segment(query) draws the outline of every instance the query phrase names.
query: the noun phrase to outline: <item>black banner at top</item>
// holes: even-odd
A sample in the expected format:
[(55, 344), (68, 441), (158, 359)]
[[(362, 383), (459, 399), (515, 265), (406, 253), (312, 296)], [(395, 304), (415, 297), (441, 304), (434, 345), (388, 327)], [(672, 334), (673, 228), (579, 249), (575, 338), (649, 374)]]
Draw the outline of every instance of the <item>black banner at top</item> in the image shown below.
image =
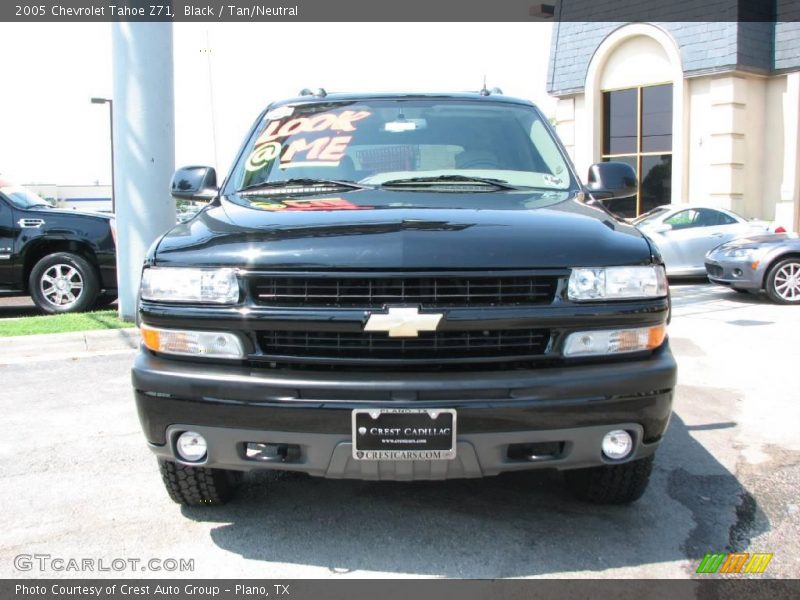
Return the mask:
[(762, 23), (800, 21), (800, 0), (544, 0), (327, 0), (4, 0), (0, 5), (0, 22), (111, 22), (115, 21), (168, 22), (262, 22), (285, 21), (316, 22), (520, 22), (530, 21), (621, 22), (639, 21), (662, 22), (697, 21), (758, 22)]

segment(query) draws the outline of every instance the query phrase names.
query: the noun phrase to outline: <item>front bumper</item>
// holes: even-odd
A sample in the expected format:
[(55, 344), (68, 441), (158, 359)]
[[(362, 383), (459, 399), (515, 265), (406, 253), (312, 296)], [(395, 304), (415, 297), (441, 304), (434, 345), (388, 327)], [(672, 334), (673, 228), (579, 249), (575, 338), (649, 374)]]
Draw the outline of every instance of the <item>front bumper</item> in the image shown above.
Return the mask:
[[(626, 461), (650, 455), (664, 435), (670, 416), (677, 367), (667, 344), (652, 355), (636, 360), (540, 369), (461, 373), (345, 373), (252, 369), (246, 367), (211, 365), (160, 358), (144, 350), (137, 355), (132, 374), (139, 417), (151, 449), (160, 457), (178, 461), (174, 451), (174, 437), (189, 429), (203, 434), (210, 444), (204, 467), (244, 470), (267, 468), (301, 471), (317, 476), (374, 479), (438, 479), (494, 475), (504, 471), (537, 468), (577, 468), (610, 463), (599, 452), (603, 434), (613, 429), (626, 429), (634, 436), (635, 450)], [(365, 408), (455, 408), (458, 414), (457, 459), (447, 461), (355, 461), (351, 455), (351, 410)], [(263, 462), (247, 458), (243, 446), (249, 442), (295, 445), (300, 452), (285, 460)], [(561, 449), (542, 457), (511, 458), (510, 445), (554, 443)]]
[(758, 290), (762, 288), (762, 279), (763, 275), (760, 270), (751, 268), (751, 263), (740, 259), (718, 259), (706, 258), (705, 263), (706, 270), (709, 280), (720, 285), (724, 285), (738, 289), (749, 290)]

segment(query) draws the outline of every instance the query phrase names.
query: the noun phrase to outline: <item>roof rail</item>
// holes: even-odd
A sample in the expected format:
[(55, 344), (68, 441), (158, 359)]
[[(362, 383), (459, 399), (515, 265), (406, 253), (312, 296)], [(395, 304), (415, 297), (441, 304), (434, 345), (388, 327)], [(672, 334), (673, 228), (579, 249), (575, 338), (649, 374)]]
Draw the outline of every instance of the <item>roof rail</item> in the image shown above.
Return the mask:
[(477, 93), (483, 96), (488, 96), (494, 94), (503, 95), (503, 91), (498, 87), (494, 87), (490, 89), (487, 89), (485, 80), (482, 88)]
[(310, 96), (323, 97), (323, 98), (327, 96), (327, 91), (323, 88), (318, 88), (312, 91), (310, 88), (305, 88), (300, 91), (299, 96)]

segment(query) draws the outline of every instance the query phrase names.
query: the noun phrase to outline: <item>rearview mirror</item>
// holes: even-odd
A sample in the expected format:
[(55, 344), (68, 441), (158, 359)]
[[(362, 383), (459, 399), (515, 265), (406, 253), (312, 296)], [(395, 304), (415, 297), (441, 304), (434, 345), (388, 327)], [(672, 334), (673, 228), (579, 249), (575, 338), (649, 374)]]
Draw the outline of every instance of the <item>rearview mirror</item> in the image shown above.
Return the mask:
[(586, 189), (596, 200), (615, 198), (623, 198), (637, 195), (637, 182), (635, 170), (626, 163), (611, 161), (593, 164), (589, 169)]
[(195, 201), (210, 201), (218, 195), (217, 179), (214, 167), (200, 166), (188, 166), (178, 169), (174, 174), (171, 185), (171, 195), (177, 199)]
[(655, 233), (665, 233), (673, 229), (672, 225), (664, 223), (652, 227), (651, 231)]

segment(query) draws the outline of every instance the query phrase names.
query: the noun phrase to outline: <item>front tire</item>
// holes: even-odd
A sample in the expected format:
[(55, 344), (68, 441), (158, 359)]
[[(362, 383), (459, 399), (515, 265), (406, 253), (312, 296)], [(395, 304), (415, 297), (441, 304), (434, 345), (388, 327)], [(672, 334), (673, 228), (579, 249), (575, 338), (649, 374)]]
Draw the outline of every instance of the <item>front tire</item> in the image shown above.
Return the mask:
[(645, 458), (617, 465), (611, 465), (565, 471), (564, 475), (567, 488), (573, 495), (582, 500), (599, 504), (627, 504), (638, 500), (644, 493), (648, 485), (654, 459), (654, 454)]
[(766, 290), (767, 294), (772, 301), (781, 304), (800, 304), (800, 258), (792, 257), (780, 261), (771, 268), (767, 276), (766, 285)]
[(29, 288), (32, 300), (44, 313), (55, 314), (85, 311), (92, 308), (99, 292), (99, 279), (93, 266), (80, 255), (67, 252), (58, 252), (46, 256), (38, 261), (31, 271), (29, 278)]
[(227, 504), (234, 496), (236, 489), (241, 481), (242, 473), (236, 471), (187, 466), (163, 459), (158, 459), (159, 467), (164, 485), (170, 498), (175, 502), (187, 506), (210, 506)]

